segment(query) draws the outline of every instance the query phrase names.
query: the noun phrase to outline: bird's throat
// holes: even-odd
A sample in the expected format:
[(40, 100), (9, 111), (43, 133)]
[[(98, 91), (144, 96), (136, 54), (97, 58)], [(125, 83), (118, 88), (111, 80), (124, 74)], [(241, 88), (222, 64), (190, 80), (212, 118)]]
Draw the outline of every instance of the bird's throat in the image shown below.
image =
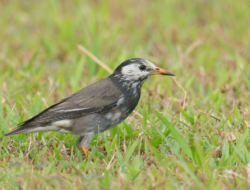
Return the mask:
[(120, 74), (114, 74), (109, 77), (114, 84), (120, 89), (122, 93), (129, 95), (133, 97), (135, 97), (140, 96), (141, 90), (141, 88), (143, 84), (147, 78), (147, 77), (142, 79), (136, 80), (132, 80), (128, 78), (127, 77)]

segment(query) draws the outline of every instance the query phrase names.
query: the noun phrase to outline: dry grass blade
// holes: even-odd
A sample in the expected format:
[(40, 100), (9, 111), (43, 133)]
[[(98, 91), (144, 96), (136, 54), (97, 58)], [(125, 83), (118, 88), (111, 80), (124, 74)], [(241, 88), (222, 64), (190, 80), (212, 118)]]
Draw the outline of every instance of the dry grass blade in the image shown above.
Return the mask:
[(176, 79), (176, 77), (173, 77), (173, 79), (177, 85), (184, 93), (183, 104), (182, 108), (183, 108), (184, 111), (186, 103), (187, 93), (185, 89), (184, 89)]
[(199, 112), (204, 114), (220, 122), (221, 120), (218, 118), (212, 115), (205, 112), (201, 110), (199, 110)]
[(184, 54), (186, 55), (184, 56), (187, 56), (195, 49), (202, 44), (202, 40), (200, 39), (199, 39), (198, 40), (192, 43), (186, 50)]
[(88, 56), (95, 62), (100, 66), (110, 73), (111, 74), (113, 72), (112, 69), (111, 69), (104, 63), (100, 60), (94, 55), (84, 47), (81, 45), (77, 45), (78, 49)]

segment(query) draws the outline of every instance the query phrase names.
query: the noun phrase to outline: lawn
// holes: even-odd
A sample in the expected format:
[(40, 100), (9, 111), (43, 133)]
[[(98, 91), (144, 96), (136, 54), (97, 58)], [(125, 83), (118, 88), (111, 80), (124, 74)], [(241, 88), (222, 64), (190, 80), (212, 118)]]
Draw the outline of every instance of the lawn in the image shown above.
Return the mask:
[[(177, 0), (135, 1), (131, 0), (123, 1), (78, 0), (70, 1), (44, 1), (30, 0), (26, 1), (0, 0), (0, 7), (0, 179), (0, 189), (174, 189), (250, 189), (250, 137), (249, 133), (250, 121), (250, 84), (249, 80), (250, 72), (250, 11), (250, 1), (202, 0), (183, 1)], [(133, 57), (139, 57), (147, 59), (177, 75), (176, 77), (152, 76), (143, 86), (141, 99), (134, 113), (124, 122), (111, 130), (95, 136), (91, 143), (91, 151), (88, 159), (84, 159), (76, 147), (77, 136), (52, 132), (4, 137), (7, 132), (18, 123), (33, 116), (55, 102), (90, 84), (108, 76), (107, 67), (113, 70), (123, 61)], [(91, 54), (82, 51), (79, 47), (85, 47)], [(99, 66), (100, 61), (104, 66)]]

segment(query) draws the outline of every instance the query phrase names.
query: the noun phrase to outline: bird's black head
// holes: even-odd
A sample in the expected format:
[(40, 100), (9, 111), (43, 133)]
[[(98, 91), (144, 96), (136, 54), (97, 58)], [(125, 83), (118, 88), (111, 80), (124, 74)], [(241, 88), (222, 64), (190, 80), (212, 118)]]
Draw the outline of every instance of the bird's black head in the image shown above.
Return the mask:
[(135, 90), (139, 90), (140, 91), (141, 86), (142, 86), (146, 79), (152, 75), (158, 74), (159, 75), (164, 75), (175, 76), (175, 75), (154, 65), (154, 64), (147, 60), (139, 58), (132, 58), (121, 63), (116, 69), (109, 77), (112, 81), (124, 91), (131, 91), (135, 92)]
[(143, 81), (149, 77), (150, 76), (155, 74), (166, 75), (175, 76), (175, 75), (156, 66), (154, 64), (147, 60), (139, 58), (131, 58), (133, 59), (129, 59), (121, 63), (116, 69), (112, 75), (118, 77), (118, 76), (124, 80), (131, 81)]

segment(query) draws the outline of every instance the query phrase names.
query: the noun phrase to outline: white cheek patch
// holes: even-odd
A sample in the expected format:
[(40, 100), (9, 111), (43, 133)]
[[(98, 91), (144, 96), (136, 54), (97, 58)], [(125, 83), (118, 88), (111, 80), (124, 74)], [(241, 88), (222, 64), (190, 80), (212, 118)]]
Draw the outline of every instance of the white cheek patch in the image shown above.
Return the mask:
[(140, 65), (138, 64), (132, 64), (128, 65), (124, 67), (123, 67), (121, 72), (123, 76), (125, 76), (130, 79), (133, 80), (137, 80), (141, 78), (141, 77), (145, 77), (149, 75), (149, 72), (147, 71), (141, 71), (139, 68)]
[[(127, 78), (127, 80), (137, 80), (141, 78), (148, 78), (146, 77), (150, 76), (150, 71), (147, 71), (150, 70), (155, 70), (157, 67), (151, 62), (147, 60), (143, 59), (142, 59), (137, 63), (133, 63), (123, 67), (121, 71), (122, 75), (126, 78), (125, 79)], [(147, 68), (149, 70), (141, 70), (139, 67), (142, 65), (140, 64), (144, 64)]]

